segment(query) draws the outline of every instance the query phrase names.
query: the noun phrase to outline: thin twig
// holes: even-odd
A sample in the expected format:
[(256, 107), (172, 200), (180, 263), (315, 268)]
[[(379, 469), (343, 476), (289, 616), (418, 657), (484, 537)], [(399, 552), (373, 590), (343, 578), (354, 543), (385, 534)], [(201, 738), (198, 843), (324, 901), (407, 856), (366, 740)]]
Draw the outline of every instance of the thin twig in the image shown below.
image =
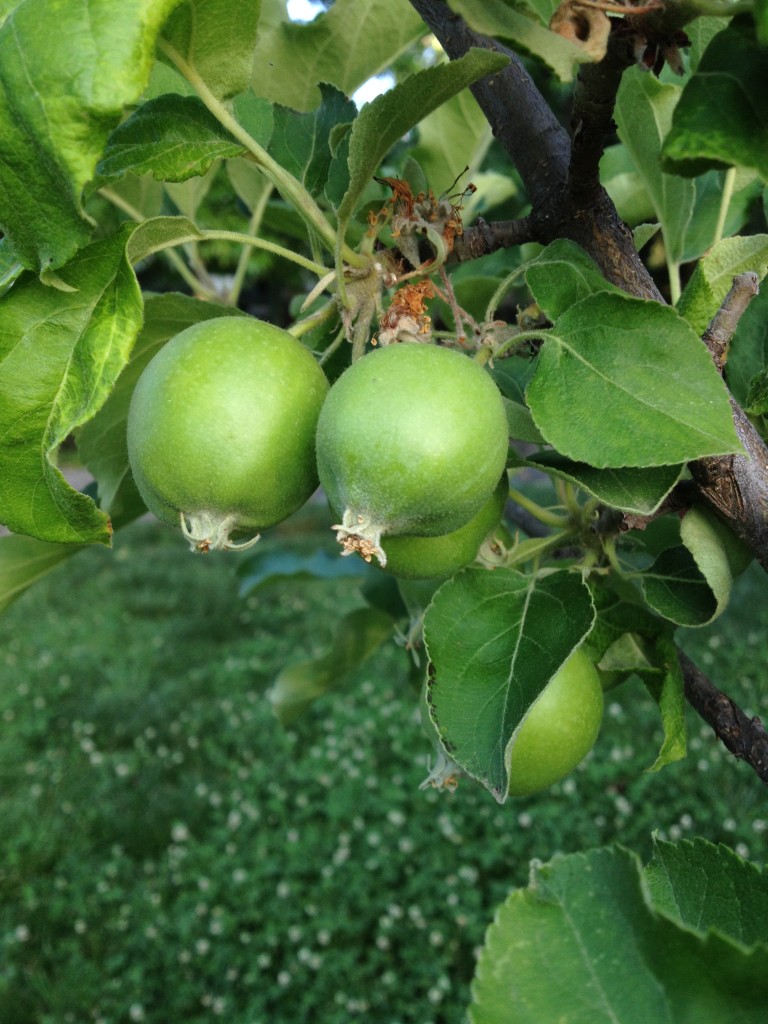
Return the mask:
[(711, 353), (719, 372), (723, 372), (730, 344), (741, 317), (752, 300), (759, 293), (759, 278), (756, 273), (748, 272), (734, 276), (732, 286), (702, 337)]

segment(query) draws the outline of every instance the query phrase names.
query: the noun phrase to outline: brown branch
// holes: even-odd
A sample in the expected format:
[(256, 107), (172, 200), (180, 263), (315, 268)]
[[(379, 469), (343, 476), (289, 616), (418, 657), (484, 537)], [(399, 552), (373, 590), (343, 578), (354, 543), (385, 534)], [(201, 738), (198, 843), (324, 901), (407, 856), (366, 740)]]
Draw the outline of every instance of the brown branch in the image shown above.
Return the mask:
[(759, 293), (759, 279), (757, 273), (747, 272), (734, 277), (731, 288), (701, 338), (706, 344), (721, 375), (724, 371), (730, 344), (743, 314), (752, 300)]
[[(731, 406), (735, 428), (747, 454), (719, 456), (697, 460), (688, 466), (701, 493), (734, 532), (749, 548), (763, 569), (768, 572), (768, 450), (759, 433), (732, 397)], [(702, 337), (719, 370), (723, 372), (729, 346), (741, 316), (758, 290), (757, 274), (748, 273), (735, 276), (732, 287)]]
[(733, 755), (747, 762), (762, 781), (768, 783), (768, 734), (758, 717), (749, 718), (732, 699), (717, 689), (714, 685), (684, 652), (679, 651), (679, 658), (684, 678), (684, 691), (687, 700)]
[(517, 220), (487, 223), (483, 218), (478, 218), (477, 222), (468, 228), (464, 228), (463, 233), (455, 238), (453, 250), (450, 257), (451, 261), (462, 262), (475, 259), (503, 248), (522, 245), (535, 240), (532, 222), (528, 216)]
[(599, 186), (599, 164), (608, 139), (616, 130), (613, 116), (618, 90), (624, 73), (634, 62), (630, 41), (625, 35), (613, 32), (609, 38), (606, 55), (600, 62), (581, 65), (575, 82), (571, 122), (573, 145), (569, 176), (572, 193), (589, 198)]

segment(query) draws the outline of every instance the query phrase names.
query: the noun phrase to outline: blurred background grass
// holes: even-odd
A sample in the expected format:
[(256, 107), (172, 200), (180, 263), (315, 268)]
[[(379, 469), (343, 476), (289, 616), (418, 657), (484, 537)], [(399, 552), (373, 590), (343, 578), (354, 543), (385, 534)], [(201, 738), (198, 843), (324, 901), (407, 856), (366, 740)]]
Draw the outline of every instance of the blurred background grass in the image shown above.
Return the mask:
[[(476, 949), (497, 905), (513, 885), (526, 884), (529, 860), (619, 840), (645, 857), (653, 830), (670, 839), (696, 834), (734, 846), (744, 857), (765, 860), (768, 810), (764, 788), (747, 766), (732, 759), (690, 711), (690, 755), (657, 774), (645, 774), (661, 739), (656, 712), (637, 681), (609, 693), (604, 731), (595, 750), (574, 775), (547, 793), (499, 807), (484, 790), (465, 778), (454, 793), (419, 790), (431, 750), (421, 732), (404, 652), (393, 645), (371, 660), (346, 690), (322, 699), (290, 732), (279, 728), (263, 692), (284, 662), (323, 652), (339, 614), (363, 602), (350, 583), (287, 582), (240, 600), (234, 569), (239, 556), (191, 557), (175, 533), (145, 521), (118, 534), (113, 551), (87, 550), (25, 594), (0, 621), (0, 1024), (194, 1024), (222, 1019), (234, 1024), (337, 1024), (359, 1019), (385, 1024), (456, 1024), (463, 1020)], [(764, 712), (768, 591), (764, 575), (754, 570), (741, 580), (728, 612), (710, 629), (681, 637), (687, 651), (752, 714)]]

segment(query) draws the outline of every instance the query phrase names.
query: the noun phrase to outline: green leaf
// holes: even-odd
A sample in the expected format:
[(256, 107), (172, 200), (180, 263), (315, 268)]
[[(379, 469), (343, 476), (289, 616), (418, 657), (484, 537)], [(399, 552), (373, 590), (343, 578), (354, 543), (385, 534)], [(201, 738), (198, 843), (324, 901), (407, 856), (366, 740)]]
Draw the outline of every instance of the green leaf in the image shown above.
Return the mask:
[(301, 181), (314, 197), (321, 195), (325, 186), (333, 156), (330, 143), (332, 130), (339, 125), (352, 122), (358, 113), (354, 103), (333, 87), (321, 84), (322, 103), (317, 109), (309, 113), (298, 113), (283, 106), (276, 106), (274, 112), (274, 129), (269, 149), (270, 155), (296, 178)]
[(768, 414), (768, 371), (763, 370), (751, 380), (746, 400), (745, 409), (750, 415), (757, 416), (763, 416)]
[(768, 875), (756, 865), (736, 855), (734, 851), (721, 844), (715, 845), (700, 837), (675, 843), (665, 842), (655, 836), (653, 857), (644, 870), (650, 895), (656, 909), (681, 925), (704, 936), (710, 929), (747, 947), (768, 943)]
[(762, 288), (758, 295), (754, 297), (741, 317), (732, 340), (726, 364), (726, 379), (730, 390), (737, 402), (743, 406), (747, 404), (750, 389), (753, 379), (768, 366), (768, 288)]
[(589, 62), (591, 58), (584, 51), (582, 47), (545, 27), (540, 20), (520, 12), (516, 5), (506, 0), (454, 0), (450, 9), (463, 16), (472, 29), (495, 38), (511, 40), (518, 46), (543, 61), (564, 82), (571, 82), (579, 63)]
[(727, 605), (735, 579), (750, 565), (751, 555), (748, 549), (732, 532), (715, 513), (706, 506), (694, 505), (683, 517), (680, 526), (681, 539), (691, 553), (698, 568), (705, 579), (715, 601), (714, 619), (720, 615)]
[(681, 545), (663, 550), (651, 566), (643, 574), (641, 580), (643, 593), (648, 605), (671, 622), (689, 627), (706, 625), (714, 619), (718, 613), (717, 601), (705, 577), (698, 567), (692, 554), (687, 547)]
[(768, 44), (768, 3), (764, 0), (755, 0), (753, 15), (755, 22), (756, 33), (758, 41), (764, 46)]
[(237, 0), (185, 0), (167, 21), (162, 34), (163, 38), (186, 62), (194, 68), (217, 98), (228, 99), (245, 90), (249, 86), (262, 0), (251, 0), (247, 3)]
[(10, 535), (0, 537), (0, 612), (4, 612), (22, 593), (58, 565), (82, 549), (80, 545), (49, 543), (35, 538)]
[(279, 673), (267, 696), (280, 723), (285, 726), (296, 720), (314, 701), (328, 692), (341, 687), (356, 670), (393, 634), (393, 620), (389, 615), (371, 607), (355, 609), (340, 619), (330, 651), (326, 655), (287, 666)]
[(579, 577), (563, 570), (532, 578), (508, 569), (487, 570), (471, 567), (457, 574), (439, 589), (425, 615), (425, 641), (432, 668), (428, 691), (432, 719), (447, 753), (466, 772), (484, 784), (500, 803), (506, 799), (508, 781), (505, 754), (517, 728), (533, 702), (565, 660), (586, 636), (593, 622), (594, 610), (589, 590)]
[(193, 324), (213, 317), (246, 315), (239, 311), (179, 294), (169, 293), (148, 297), (145, 304), (143, 326), (135, 344), (130, 361), (119, 377), (114, 388), (100, 410), (76, 434), (79, 455), (97, 481), (100, 505), (113, 518), (127, 510), (143, 506), (132, 478), (128, 462), (126, 428), (129, 404), (137, 380), (149, 361), (169, 339)]
[(574, 462), (552, 451), (544, 451), (528, 456), (527, 462), (557, 476), (568, 480), (606, 505), (623, 511), (640, 515), (648, 515), (656, 511), (666, 496), (679, 479), (684, 466), (674, 465), (647, 469), (617, 468), (596, 469), (583, 462)]
[(263, 149), (268, 146), (274, 130), (274, 112), (273, 105), (266, 99), (256, 96), (252, 89), (248, 88), (236, 96), (233, 102), (233, 108), (237, 121)]
[(662, 171), (660, 163), (661, 146), (671, 124), (673, 113), (681, 92), (679, 86), (661, 83), (652, 75), (633, 69), (623, 75), (616, 102), (615, 117), (620, 137), (631, 157), (652, 203), (656, 218), (662, 226), (669, 262), (678, 263), (683, 259), (686, 236), (696, 200), (696, 186), (693, 182), (674, 177)]
[(614, 848), (557, 856), (547, 864), (533, 863), (529, 888), (513, 892), (498, 911), (479, 957), (469, 1016), (472, 1024), (527, 1024), (549, 1021), (567, 1024), (717, 1024), (724, 1021), (759, 1024), (764, 1020), (768, 986), (768, 948), (763, 944), (751, 951), (713, 932), (703, 936), (658, 912), (651, 901), (639, 860), (627, 850)]
[(7, 235), (22, 265), (37, 272), (62, 267), (89, 238), (93, 226), (82, 210), (81, 193), (93, 174), (109, 134), (118, 123), (124, 107), (136, 101), (148, 83), (159, 26), (180, 0), (90, 0), (89, 4), (62, 3), (57, 0), (25, 0), (12, 11), (0, 29), (0, 227)]
[(631, 226), (641, 225), (654, 219), (655, 209), (641, 177), (627, 148), (622, 142), (606, 148), (600, 163), (600, 180), (613, 202), (621, 219)]
[[(226, 162), (226, 170), (230, 183), (236, 194), (250, 212), (254, 211), (262, 202), (265, 190), (272, 190), (272, 185), (259, 168), (250, 160), (243, 158), (237, 158)], [(303, 232), (303, 220), (301, 223)], [(298, 237), (304, 237), (304, 233)]]
[(372, 574), (376, 571), (361, 559), (340, 558), (337, 552), (332, 553), (321, 549), (308, 554), (298, 553), (281, 548), (277, 550), (256, 550), (237, 571), (241, 580), (239, 590), (241, 596), (246, 596), (259, 589), (290, 580), (330, 580), (345, 577), (361, 578)]
[(731, 286), (735, 275), (748, 271), (754, 271), (761, 280), (768, 271), (768, 234), (756, 234), (750, 236), (727, 238), (720, 241), (700, 260), (677, 304), (678, 311), (693, 326), (697, 333), (702, 334), (717, 311)]
[(696, 197), (690, 223), (686, 232), (682, 262), (692, 262), (705, 255), (721, 238), (737, 234), (746, 223), (762, 188), (762, 182), (751, 170), (740, 168), (734, 170), (733, 181), (728, 184), (730, 191), (725, 219), (721, 227), (719, 223), (723, 201), (726, 190), (726, 171), (711, 171), (695, 179)]
[(544, 443), (544, 439), (536, 427), (530, 413), (526, 406), (505, 397), (503, 400), (508, 424), (509, 435), (512, 439), (529, 443), (540, 444)]
[(114, 202), (118, 209), (130, 210), (140, 218), (147, 219), (160, 215), (165, 201), (165, 194), (163, 185), (149, 176), (138, 177), (128, 174), (104, 187), (104, 194), (94, 197), (95, 201), (105, 201)]
[(160, 216), (148, 219), (136, 226), (126, 247), (127, 257), (133, 265), (154, 253), (169, 247), (200, 240), (204, 237), (194, 224), (185, 217)]
[(525, 271), (525, 279), (538, 306), (552, 322), (577, 302), (596, 292), (607, 291), (619, 293), (619, 289), (606, 280), (595, 263), (579, 245), (567, 239), (559, 239), (549, 244), (529, 265)]
[(22, 273), (24, 269), (21, 263), (17, 258), (7, 237), (0, 238), (0, 298), (9, 289)]
[[(410, 151), (411, 158), (417, 161), (423, 172), (427, 184), (437, 196), (446, 191), (464, 167), (468, 167), (468, 177), (462, 178), (463, 182), (469, 181), (477, 170), (492, 140), (491, 128), (470, 91), (462, 91), (435, 110), (419, 123), (417, 144)], [(419, 190), (415, 182), (411, 182), (415, 195)], [(460, 182), (456, 189), (462, 189)]]
[(298, 111), (312, 111), (322, 102), (318, 83), (329, 83), (348, 96), (370, 78), (389, 68), (394, 60), (425, 30), (424, 23), (407, 0), (389, 0), (383, 4), (378, 0), (337, 0), (327, 12), (322, 13), (309, 24), (295, 24), (287, 20), (284, 2), (265, 0), (258, 41), (254, 57), (252, 83), (257, 94)]
[(221, 167), (220, 161), (215, 161), (204, 175), (194, 177), (178, 183), (164, 182), (162, 188), (178, 210), (180, 214), (194, 222), (198, 210), (208, 194)]
[(390, 91), (365, 105), (354, 122), (349, 138), (348, 166), (350, 175), (349, 187), (338, 204), (338, 218), (344, 222), (351, 216), (360, 197), (386, 154), (397, 141), (427, 115), (460, 91), (484, 76), (499, 70), (509, 62), (507, 57), (491, 51), (474, 48), (460, 59), (415, 73)]
[(656, 759), (647, 771), (654, 772), (669, 764), (685, 757), (687, 752), (687, 735), (685, 715), (684, 681), (677, 648), (670, 634), (660, 633), (654, 638), (650, 658), (655, 670), (647, 672), (639, 672), (650, 694), (658, 705), (663, 732), (663, 740)]
[(744, 18), (734, 20), (712, 40), (701, 59), (697, 71), (685, 86), (661, 154), (664, 168), (672, 173), (689, 176), (697, 175), (708, 169), (734, 165), (752, 168), (768, 181), (768, 73), (764, 46), (756, 41), (752, 19)]
[(71, 543), (109, 542), (111, 534), (106, 515), (98, 510), (90, 498), (70, 488), (51, 460), (57, 448), (74, 428), (90, 419), (103, 404), (128, 358), (141, 323), (142, 309), (140, 291), (124, 250), (132, 226), (85, 248), (58, 274), (68, 291), (50, 289), (29, 276), (17, 283), (0, 306), (0, 435), (5, 439), (0, 453), (0, 520), (14, 532), (29, 534), (44, 540)]
[(727, 392), (705, 346), (687, 323), (669, 306), (602, 291), (581, 300), (561, 315), (542, 346), (535, 375), (525, 394), (536, 425), (550, 444), (567, 457), (599, 468), (677, 465), (702, 456), (742, 451), (735, 432)]
[(137, 175), (150, 174), (158, 181), (181, 182), (191, 177), (204, 174), (216, 159), (241, 155), (245, 149), (220, 124), (196, 96), (165, 95), (146, 102), (112, 132), (103, 157), (96, 170), (99, 176), (106, 181), (122, 177), (127, 171)]

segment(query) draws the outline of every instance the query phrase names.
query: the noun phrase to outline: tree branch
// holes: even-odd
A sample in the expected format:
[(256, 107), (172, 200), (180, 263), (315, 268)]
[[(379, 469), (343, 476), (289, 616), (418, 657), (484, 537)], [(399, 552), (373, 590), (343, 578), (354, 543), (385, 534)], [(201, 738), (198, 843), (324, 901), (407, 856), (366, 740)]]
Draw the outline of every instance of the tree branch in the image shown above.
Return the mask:
[(571, 123), (573, 146), (570, 168), (570, 185), (573, 194), (589, 197), (599, 188), (599, 165), (607, 140), (616, 130), (613, 116), (617, 94), (624, 73), (634, 60), (628, 37), (613, 32), (609, 37), (606, 55), (600, 63), (588, 63), (580, 66), (574, 89)]
[[(735, 428), (747, 454), (713, 457), (699, 460), (690, 464), (691, 474), (704, 498), (710, 503), (733, 531), (750, 549), (763, 569), (768, 573), (768, 450), (759, 433), (732, 397), (731, 405)], [(741, 316), (758, 290), (757, 274), (748, 273), (735, 276), (731, 289), (702, 337), (721, 373), (724, 368), (729, 346)]]
[(468, 228), (464, 229), (462, 235), (455, 237), (453, 250), (449, 258), (451, 262), (461, 262), (476, 259), (483, 255), (502, 249), (525, 244), (535, 240), (533, 225), (530, 217), (525, 217), (518, 220), (488, 223), (482, 218), (478, 218), (477, 222)]
[(717, 689), (704, 674), (684, 652), (679, 651), (679, 658), (684, 678), (684, 691), (687, 700), (734, 756), (747, 762), (762, 781), (768, 783), (768, 734), (758, 717), (749, 718), (732, 699)]

